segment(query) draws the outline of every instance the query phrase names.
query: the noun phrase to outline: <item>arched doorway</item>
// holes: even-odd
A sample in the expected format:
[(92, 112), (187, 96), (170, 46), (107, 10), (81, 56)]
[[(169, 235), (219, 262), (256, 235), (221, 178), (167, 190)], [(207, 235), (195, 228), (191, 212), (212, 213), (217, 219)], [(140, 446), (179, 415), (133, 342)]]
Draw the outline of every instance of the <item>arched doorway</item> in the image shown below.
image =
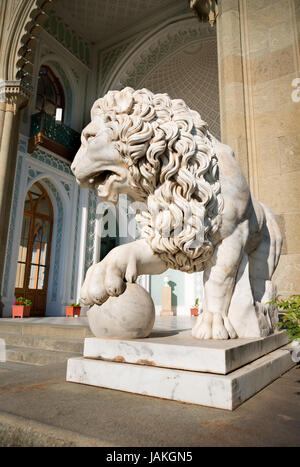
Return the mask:
[(15, 290), (16, 297), (22, 296), (32, 301), (31, 316), (44, 316), (46, 310), (47, 292), (51, 250), (51, 246), (53, 223), (53, 208), (49, 197), (43, 186), (37, 182), (31, 187), (26, 196), (24, 208), (24, 213), (19, 251)]

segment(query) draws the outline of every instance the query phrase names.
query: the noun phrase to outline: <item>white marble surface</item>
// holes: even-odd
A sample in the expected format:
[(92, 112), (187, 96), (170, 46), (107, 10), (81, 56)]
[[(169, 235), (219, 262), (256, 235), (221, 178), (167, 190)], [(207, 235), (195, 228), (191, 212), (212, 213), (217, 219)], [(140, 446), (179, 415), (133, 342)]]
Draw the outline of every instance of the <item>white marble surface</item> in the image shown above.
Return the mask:
[(67, 381), (72, 382), (119, 390), (138, 394), (151, 396), (183, 402), (231, 410), (235, 408), (285, 372), (294, 365), (288, 350), (277, 350), (228, 375), (221, 375), (138, 365), (119, 363), (82, 358), (73, 358), (68, 360), (67, 375)]
[(283, 331), (264, 338), (251, 339), (219, 340), (199, 340), (191, 337), (190, 329), (183, 329), (177, 328), (164, 331), (156, 327), (147, 339), (126, 340), (93, 338), (86, 338), (84, 346), (84, 357), (89, 358), (115, 361), (161, 367), (172, 368), (213, 373), (226, 374), (286, 344), (289, 340)]

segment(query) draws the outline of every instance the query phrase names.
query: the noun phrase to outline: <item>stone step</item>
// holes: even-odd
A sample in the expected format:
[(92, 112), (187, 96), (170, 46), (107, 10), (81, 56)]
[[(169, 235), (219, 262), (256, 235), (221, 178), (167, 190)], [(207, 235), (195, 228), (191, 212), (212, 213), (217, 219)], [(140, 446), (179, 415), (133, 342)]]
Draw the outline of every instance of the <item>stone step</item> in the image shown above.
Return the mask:
[(6, 346), (6, 360), (10, 362), (25, 363), (33, 365), (45, 365), (57, 363), (66, 361), (70, 358), (79, 356), (81, 354), (74, 352), (65, 352), (50, 350), (39, 349), (29, 347), (13, 346)]
[(58, 351), (67, 352), (83, 353), (84, 339), (64, 338), (59, 338), (50, 336), (30, 335), (24, 335), (8, 333), (3, 333), (0, 327), (0, 339), (2, 339), (6, 345), (25, 347), (37, 348), (41, 349)]
[(1, 447), (100, 447), (117, 446), (117, 444), (109, 443), (93, 437), (81, 435), (75, 431), (69, 430), (55, 426), (51, 424), (47, 424), (19, 416), (4, 412), (0, 412), (0, 423), (1, 427), (0, 436), (0, 443)]
[(28, 369), (28, 367), (34, 367), (34, 365), (31, 365), (26, 363), (22, 363), (12, 362), (7, 361), (5, 362), (0, 362), (0, 376), (1, 374), (1, 373), (11, 371), (22, 371)]
[[(86, 337), (91, 337), (92, 335), (88, 325), (82, 325), (68, 324), (64, 319), (64, 324), (53, 324), (47, 323), (43, 324), (39, 322), (33, 323), (29, 317), (28, 322), (26, 319), (22, 320), (12, 320), (0, 319), (0, 333), (11, 334), (27, 335), (48, 336), (53, 336), (59, 338), (82, 339)], [(69, 318), (70, 320), (76, 318)]]

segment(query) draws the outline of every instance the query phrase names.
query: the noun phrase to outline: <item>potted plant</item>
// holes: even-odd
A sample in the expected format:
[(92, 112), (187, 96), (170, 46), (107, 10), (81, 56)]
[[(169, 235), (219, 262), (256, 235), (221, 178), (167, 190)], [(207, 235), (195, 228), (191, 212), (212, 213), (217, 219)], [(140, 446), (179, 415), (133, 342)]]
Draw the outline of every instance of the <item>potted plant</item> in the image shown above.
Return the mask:
[(80, 315), (81, 307), (80, 303), (76, 304), (71, 302), (69, 306), (66, 306), (66, 317), (72, 316), (73, 317), (79, 317)]
[(12, 316), (14, 320), (17, 317), (22, 318), (31, 316), (30, 315), (30, 308), (32, 304), (32, 301), (23, 297), (18, 297), (12, 307)]
[(198, 316), (199, 312), (199, 298), (196, 298), (194, 306), (190, 309), (191, 316)]

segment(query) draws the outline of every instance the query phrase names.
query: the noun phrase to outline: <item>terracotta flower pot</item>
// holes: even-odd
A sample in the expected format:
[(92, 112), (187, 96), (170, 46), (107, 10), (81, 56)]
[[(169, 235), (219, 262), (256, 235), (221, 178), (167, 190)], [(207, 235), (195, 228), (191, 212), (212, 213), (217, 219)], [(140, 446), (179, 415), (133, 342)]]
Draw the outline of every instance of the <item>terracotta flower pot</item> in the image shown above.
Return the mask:
[(192, 308), (190, 309), (191, 315), (192, 316), (198, 316), (199, 312), (198, 308)]
[(76, 316), (80, 317), (80, 315), (81, 307), (66, 306), (66, 317), (72, 317)]
[(26, 317), (30, 317), (30, 306), (26, 305), (13, 305), (12, 308), (12, 316), (14, 320), (17, 317), (22, 318)]

